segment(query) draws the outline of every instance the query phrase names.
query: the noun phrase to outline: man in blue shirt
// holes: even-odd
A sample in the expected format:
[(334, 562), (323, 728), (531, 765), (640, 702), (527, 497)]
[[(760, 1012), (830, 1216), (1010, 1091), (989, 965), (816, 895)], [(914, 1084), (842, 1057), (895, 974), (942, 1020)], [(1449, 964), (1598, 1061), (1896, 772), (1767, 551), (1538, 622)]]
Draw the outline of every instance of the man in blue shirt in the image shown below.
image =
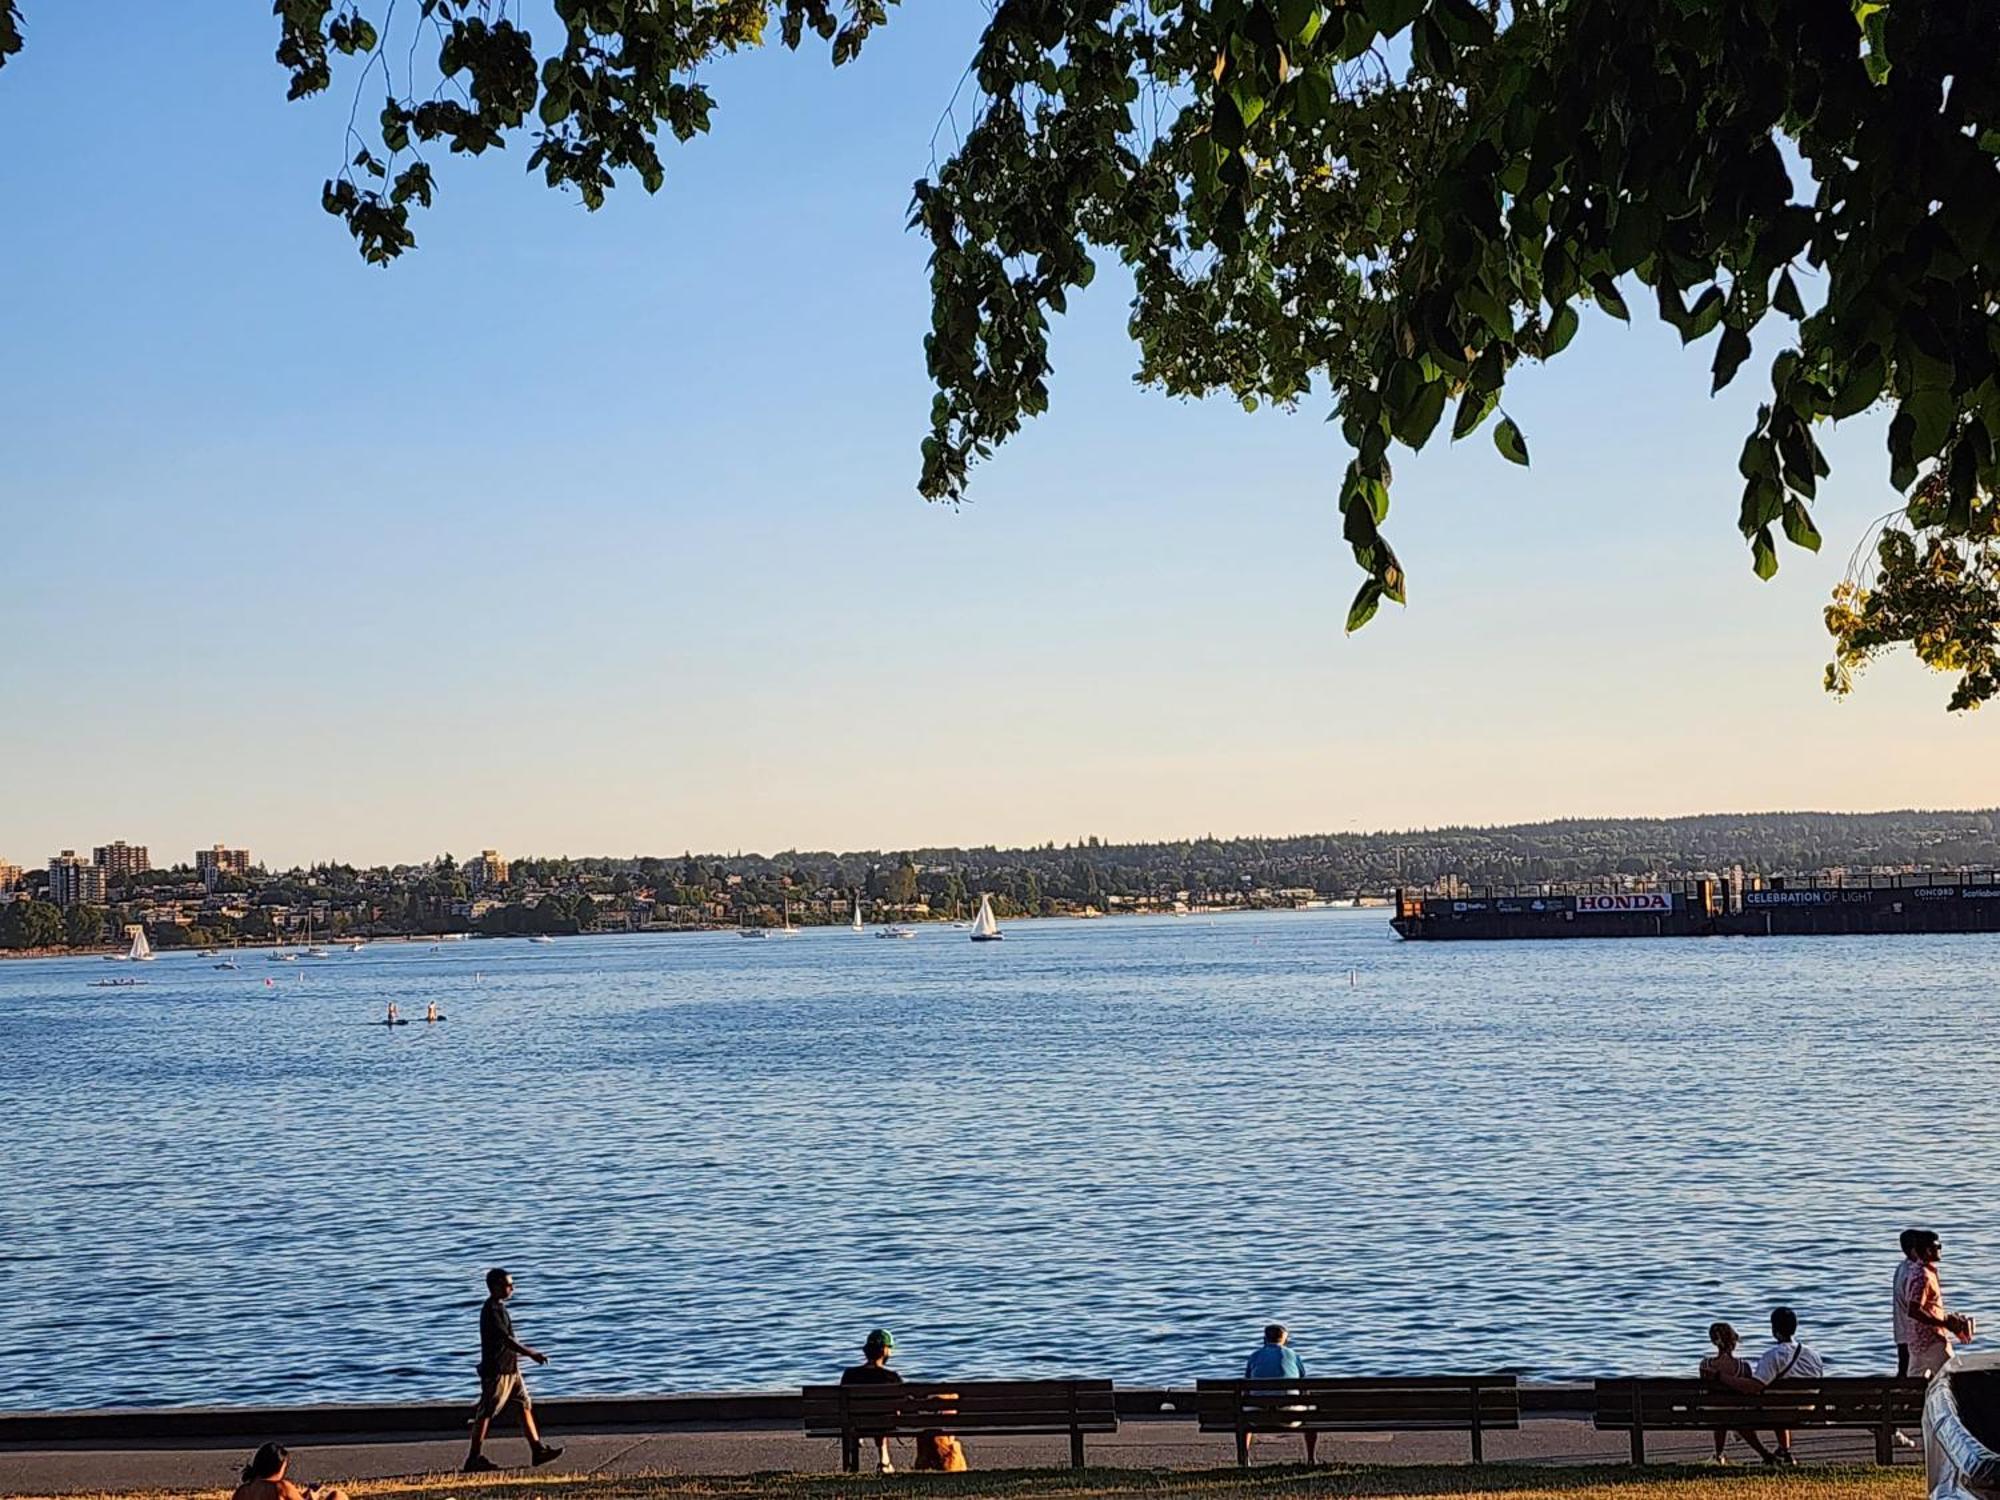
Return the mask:
[[(1303, 1361), (1288, 1345), (1288, 1331), (1283, 1325), (1274, 1323), (1264, 1329), (1264, 1342), (1247, 1360), (1243, 1378), (1248, 1381), (1268, 1381), (1274, 1384), (1303, 1379), (1306, 1373)], [(1308, 1465), (1315, 1463), (1317, 1432), (1307, 1429), (1303, 1434)]]

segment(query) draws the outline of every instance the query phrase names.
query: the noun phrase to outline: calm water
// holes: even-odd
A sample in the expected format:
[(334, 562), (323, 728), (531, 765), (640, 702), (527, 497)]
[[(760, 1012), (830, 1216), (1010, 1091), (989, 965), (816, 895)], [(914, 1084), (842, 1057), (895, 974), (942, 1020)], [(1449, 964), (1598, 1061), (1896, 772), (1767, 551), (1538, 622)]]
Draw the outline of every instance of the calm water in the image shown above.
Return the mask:
[[(1944, 1233), (1947, 1294), (2000, 1328), (1999, 1117), (1984, 1097), (2000, 1064), (2000, 938), (1400, 945), (1378, 911), (1015, 925), (1000, 946), (937, 929), (900, 944), (831, 931), (754, 944), (726, 935), (378, 947), (292, 968), (249, 955), (235, 974), (182, 955), (147, 966), (145, 989), (93, 990), (89, 980), (135, 971), (94, 961), (0, 963), (0, 1337), (9, 1407), (470, 1396), (480, 1272), (498, 1262), (515, 1271), (519, 1329), (556, 1356), (535, 1384), (543, 1394), (777, 1387), (830, 1374), (878, 1322), (896, 1331), (901, 1366), (916, 1374), (1088, 1373), (1159, 1383), (1232, 1370), (1270, 1317), (1285, 1320), (1315, 1373), (1505, 1367), (1544, 1377), (1687, 1368), (1716, 1316), (1754, 1332), (1773, 1300), (1799, 1306), (1810, 1338), (1844, 1371), (1884, 1368), (1896, 1231), (1916, 1219)], [(450, 1018), (438, 1028), (367, 1026), (391, 997), (408, 1016), (436, 998)]]

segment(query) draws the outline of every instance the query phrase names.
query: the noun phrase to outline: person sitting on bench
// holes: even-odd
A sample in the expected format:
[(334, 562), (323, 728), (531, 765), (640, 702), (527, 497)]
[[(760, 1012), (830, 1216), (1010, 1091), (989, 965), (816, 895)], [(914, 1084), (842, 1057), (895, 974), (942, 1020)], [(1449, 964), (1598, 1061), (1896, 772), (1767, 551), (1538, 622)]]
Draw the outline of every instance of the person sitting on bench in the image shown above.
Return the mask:
[[(868, 1332), (863, 1347), (864, 1363), (844, 1369), (840, 1381), (841, 1385), (902, 1383), (903, 1379), (899, 1372), (889, 1368), (887, 1361), (894, 1348), (893, 1338), (887, 1330), (878, 1328)], [(862, 1434), (872, 1437), (877, 1446), (879, 1472), (894, 1473), (887, 1434)]]
[[(1725, 1322), (1717, 1322), (1710, 1325), (1709, 1337), (1716, 1353), (1700, 1362), (1699, 1373), (1701, 1380), (1719, 1386), (1724, 1375), (1747, 1377), (1754, 1375), (1753, 1367), (1736, 1353), (1740, 1339), (1733, 1326)], [(1739, 1429), (1737, 1435), (1767, 1463), (1772, 1461), (1772, 1452), (1765, 1448), (1754, 1432)], [(1719, 1427), (1714, 1430), (1714, 1462), (1721, 1465), (1727, 1462), (1725, 1451), (1728, 1429)]]
[[(1815, 1381), (1824, 1376), (1825, 1368), (1822, 1358), (1797, 1338), (1798, 1317), (1790, 1307), (1778, 1306), (1770, 1314), (1770, 1324), (1775, 1342), (1764, 1352), (1749, 1376), (1719, 1372), (1717, 1377), (1727, 1388), (1754, 1395), (1786, 1380), (1798, 1382)], [(1775, 1431), (1776, 1448), (1767, 1461), (1787, 1465), (1794, 1463), (1789, 1430)]]
[[(1302, 1359), (1288, 1345), (1288, 1331), (1284, 1325), (1274, 1323), (1265, 1327), (1263, 1344), (1252, 1353), (1245, 1365), (1244, 1376), (1245, 1381), (1268, 1381), (1275, 1385), (1306, 1378)], [(1304, 1433), (1306, 1460), (1309, 1466), (1315, 1462), (1318, 1432), (1307, 1428)], [(1251, 1436), (1245, 1434), (1246, 1446)]]

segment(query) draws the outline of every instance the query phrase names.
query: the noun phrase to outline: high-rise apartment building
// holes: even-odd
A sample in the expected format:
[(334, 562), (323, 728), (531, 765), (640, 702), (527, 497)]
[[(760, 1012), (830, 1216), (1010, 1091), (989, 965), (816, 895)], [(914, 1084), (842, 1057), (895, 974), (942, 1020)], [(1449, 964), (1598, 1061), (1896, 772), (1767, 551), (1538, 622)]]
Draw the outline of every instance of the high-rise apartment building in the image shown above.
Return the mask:
[(0, 893), (11, 892), (20, 886), (23, 872), (21, 866), (5, 861), (0, 861)]
[(65, 908), (79, 904), (101, 904), (106, 898), (106, 871), (91, 861), (85, 861), (73, 850), (65, 850), (48, 861), (49, 898), (56, 904)]
[(151, 869), (147, 846), (130, 845), (120, 840), (94, 849), (91, 862), (102, 871), (107, 880), (119, 880)]
[(209, 889), (214, 890), (223, 874), (248, 875), (251, 865), (251, 854), (247, 849), (230, 849), (219, 843), (209, 849), (196, 851), (194, 857), (195, 868)]
[(487, 849), (482, 851), (479, 857), (467, 863), (465, 871), (468, 882), (474, 890), (506, 885), (509, 878), (509, 862), (495, 850)]

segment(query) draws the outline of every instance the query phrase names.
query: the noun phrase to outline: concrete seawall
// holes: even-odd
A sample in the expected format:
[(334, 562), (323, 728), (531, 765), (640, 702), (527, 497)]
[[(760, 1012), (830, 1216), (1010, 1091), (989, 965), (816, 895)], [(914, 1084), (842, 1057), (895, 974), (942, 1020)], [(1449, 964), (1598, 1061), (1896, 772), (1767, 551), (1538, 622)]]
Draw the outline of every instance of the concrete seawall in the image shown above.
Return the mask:
[[(161, 1443), (199, 1446), (268, 1438), (361, 1441), (464, 1434), (471, 1397), (460, 1401), (243, 1407), (192, 1407), (0, 1413), (0, 1445)], [(799, 1390), (632, 1397), (537, 1397), (535, 1409), (554, 1431), (605, 1432), (719, 1427), (746, 1423), (797, 1426), (803, 1421)], [(1183, 1387), (1118, 1387), (1115, 1400), (1121, 1419), (1186, 1416), (1194, 1412), (1194, 1390)], [(1588, 1385), (1522, 1385), (1523, 1414), (1590, 1415), (1593, 1397)]]

